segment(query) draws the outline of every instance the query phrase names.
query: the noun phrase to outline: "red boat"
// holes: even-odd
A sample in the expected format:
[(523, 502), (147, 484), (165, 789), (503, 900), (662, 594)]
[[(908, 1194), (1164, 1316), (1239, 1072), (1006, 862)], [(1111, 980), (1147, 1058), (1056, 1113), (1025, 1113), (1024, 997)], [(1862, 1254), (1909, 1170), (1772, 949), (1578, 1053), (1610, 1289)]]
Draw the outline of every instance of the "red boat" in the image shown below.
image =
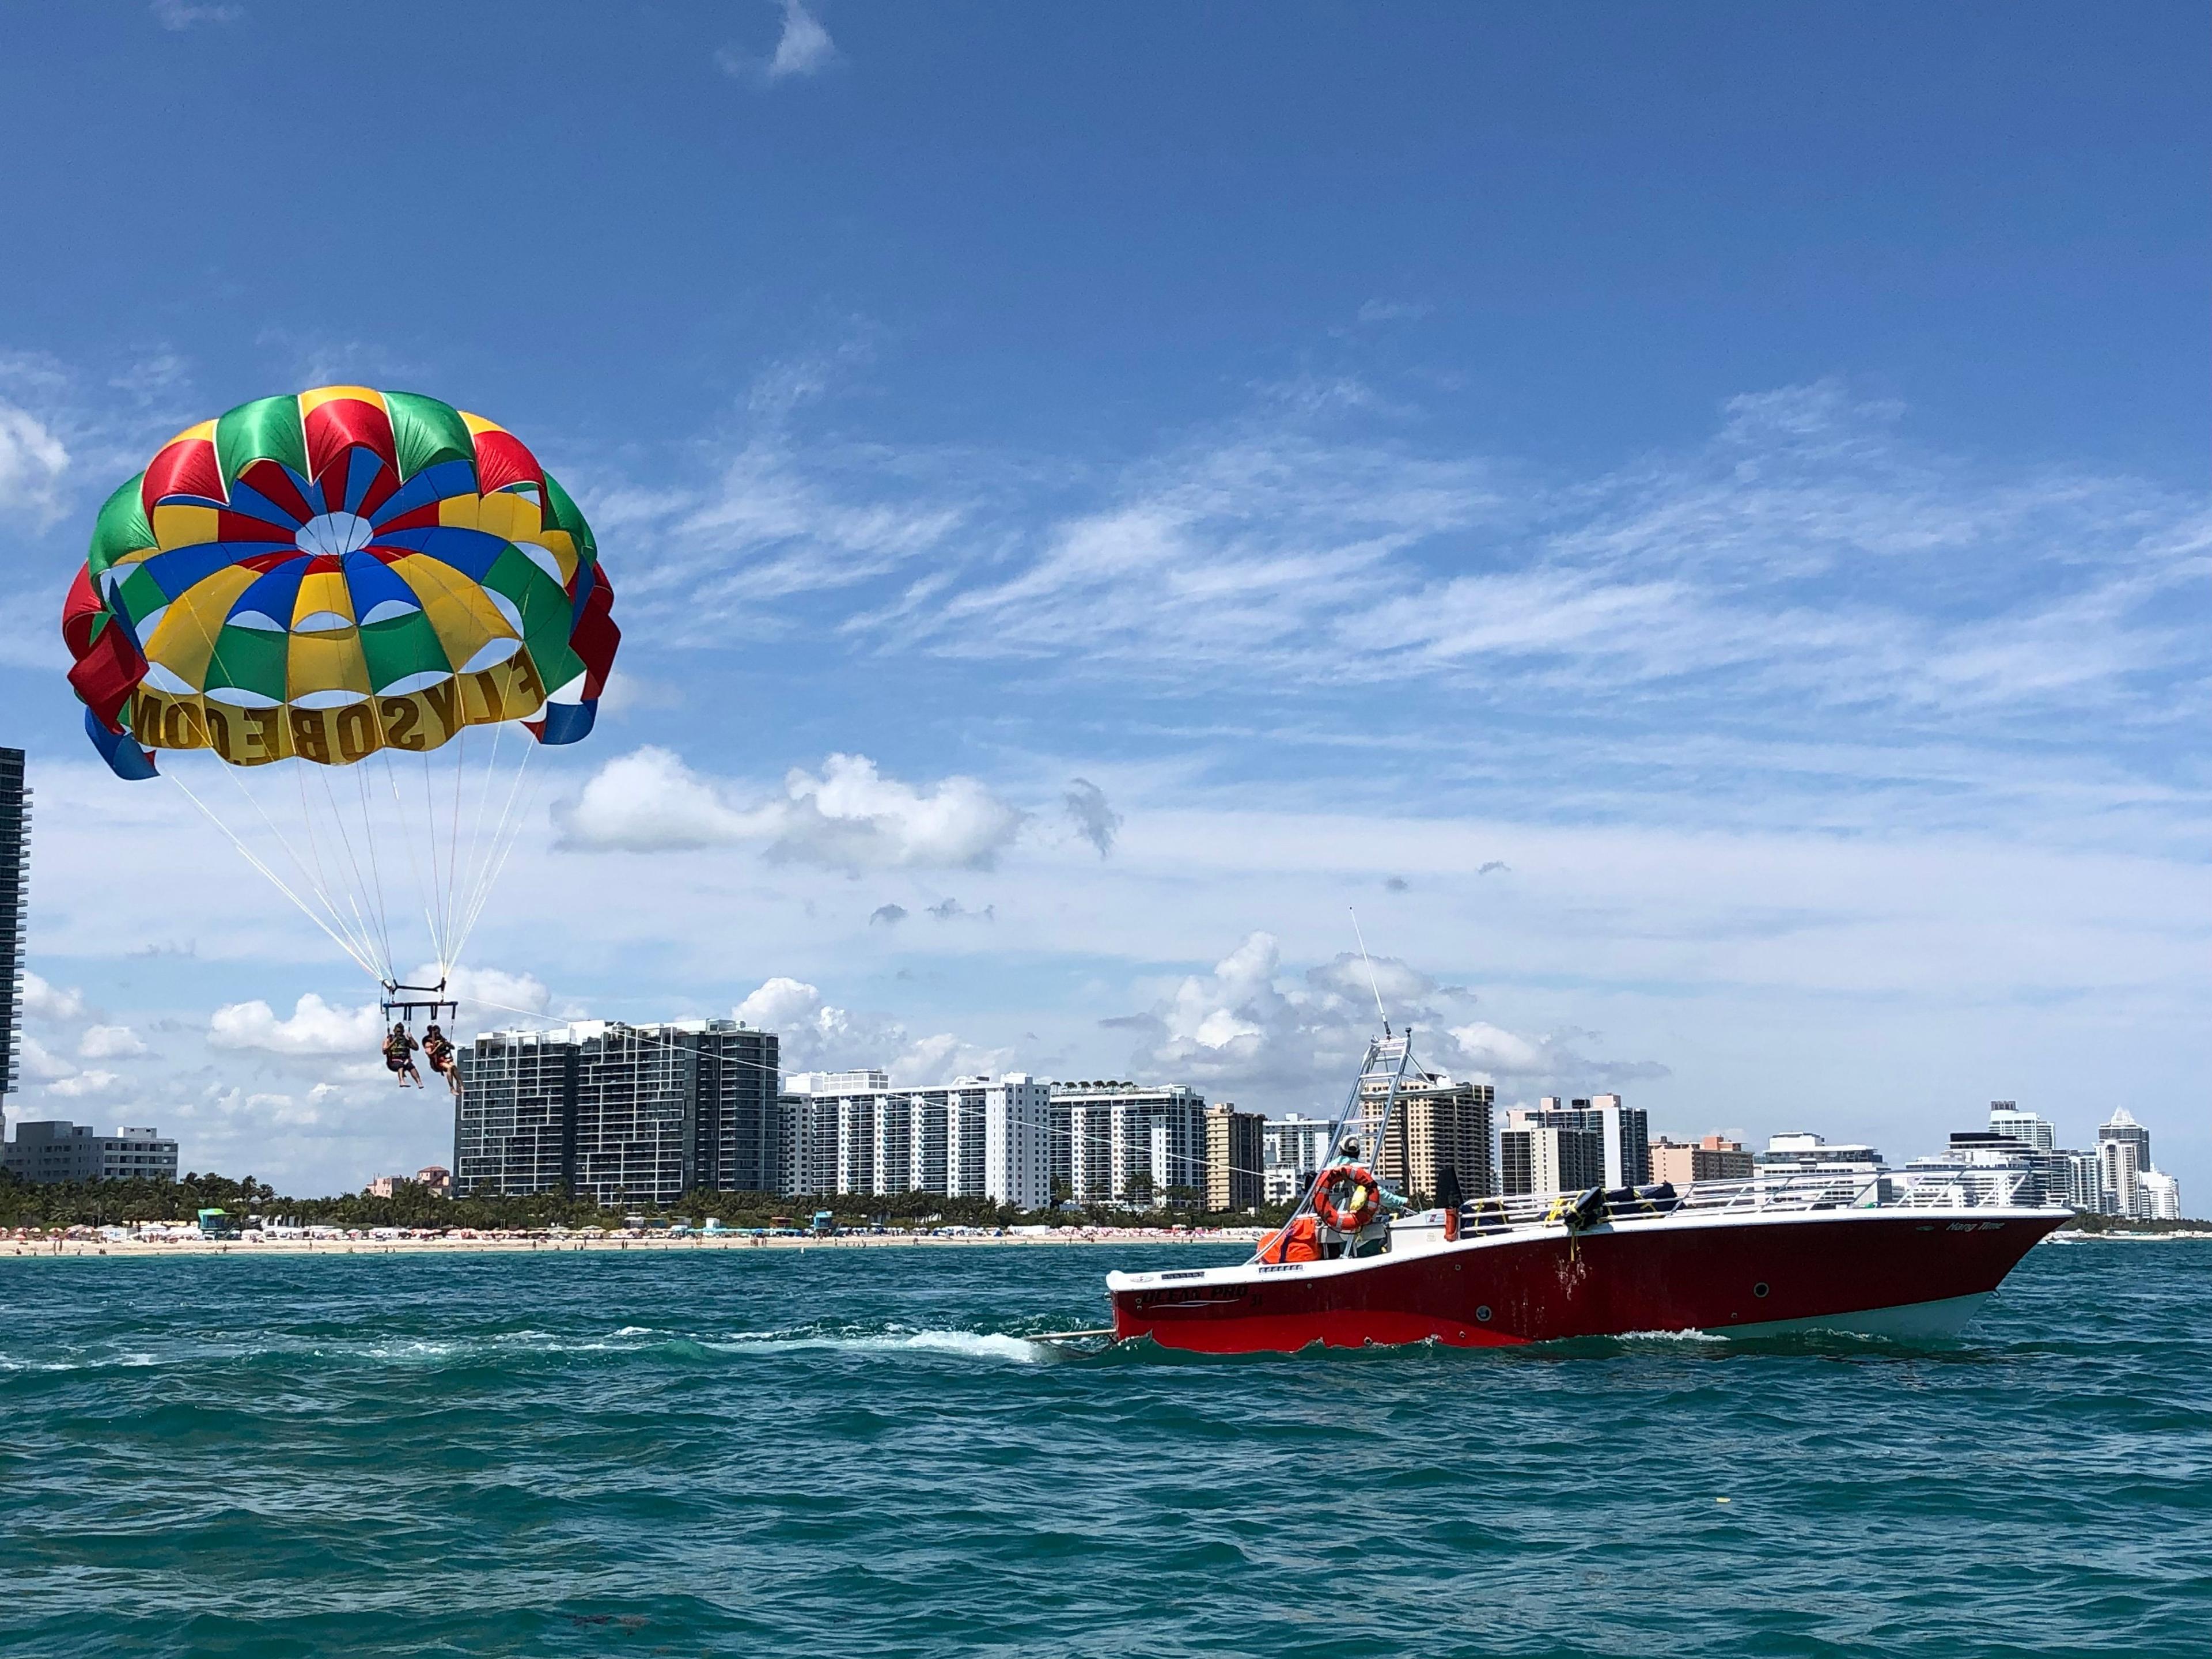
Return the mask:
[[(1115, 1340), (1146, 1337), (1174, 1349), (1231, 1353), (1433, 1341), (1462, 1347), (1511, 1345), (1584, 1337), (1692, 1331), (1741, 1336), (1827, 1330), (1911, 1340), (1955, 1336), (2033, 1244), (2072, 1217), (2069, 1209), (2013, 1200), (2033, 1192), (1900, 1185), (1888, 1174), (1814, 1171), (1720, 1182), (1482, 1200), (1346, 1233), (1322, 1224), (1311, 1230), (1322, 1260), (1267, 1260), (1286, 1253), (1278, 1243), (1233, 1267), (1109, 1274)], [(1410, 1036), (1373, 1042), (1346, 1124), (1381, 1079), (1405, 1075)], [(1396, 1093), (1393, 1080), (1377, 1115), (1368, 1111), (1366, 1146), (1382, 1145)], [(1315, 1212), (1311, 1190), (1297, 1214)]]

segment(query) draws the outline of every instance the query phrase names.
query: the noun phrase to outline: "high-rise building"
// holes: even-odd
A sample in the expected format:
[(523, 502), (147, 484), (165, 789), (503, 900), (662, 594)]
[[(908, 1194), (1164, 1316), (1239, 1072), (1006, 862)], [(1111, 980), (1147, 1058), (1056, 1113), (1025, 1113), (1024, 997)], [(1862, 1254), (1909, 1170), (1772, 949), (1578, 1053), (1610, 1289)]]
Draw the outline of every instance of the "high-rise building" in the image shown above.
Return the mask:
[(1262, 1126), (1265, 1121), (1260, 1114), (1238, 1111), (1231, 1103), (1219, 1103), (1205, 1108), (1206, 1159), (1206, 1208), (1216, 1213), (1257, 1207), (1263, 1197)]
[(22, 1032), (22, 999), (29, 869), (28, 858), (32, 793), (25, 781), (23, 750), (0, 747), (0, 1097), (13, 1091), (18, 1082)]
[(785, 1189), (784, 1136), (780, 1113), (780, 1039), (774, 1034), (745, 1027), (732, 1021), (714, 1021), (695, 1032), (684, 1022), (678, 1040), (696, 1057), (691, 1187), (734, 1192), (780, 1193)]
[(1755, 1178), (1765, 1187), (1778, 1187), (1802, 1199), (1825, 1192), (1828, 1202), (1854, 1204), (1870, 1192), (1879, 1194), (1888, 1190), (1885, 1163), (1880, 1150), (1863, 1143), (1833, 1143), (1812, 1132), (1790, 1132), (1771, 1136), (1766, 1148), (1753, 1154)]
[(2063, 1197), (2056, 1198), (2075, 1210), (2091, 1213), (2102, 1213), (2105, 1209), (2101, 1164), (2097, 1153), (2076, 1150), (2059, 1149), (2054, 1152), (2057, 1180), (2053, 1188), (2054, 1195), (2063, 1185)]
[(1511, 1111), (1500, 1134), (1500, 1188), (1509, 1196), (1580, 1191), (1605, 1183), (1604, 1139), (1601, 1128), (1557, 1121), (1569, 1115), (1565, 1111), (1522, 1110)]
[(2139, 1218), (2144, 1210), (2139, 1177), (2144, 1170), (2154, 1170), (2148, 1131), (2123, 1106), (2097, 1131), (2105, 1212), (2124, 1218)]
[(1436, 1202), (1445, 1190), (1447, 1173), (1463, 1197), (1483, 1197), (1497, 1191), (1492, 1144), (1493, 1085), (1454, 1081), (1443, 1074), (1423, 1072), (1401, 1082), (1389, 1125), (1378, 1148), (1375, 1141), (1389, 1091), (1388, 1079), (1370, 1079), (1362, 1089), (1364, 1138), (1376, 1175), (1385, 1183), (1423, 1202)]
[(2142, 1205), (2138, 1219), (2177, 1220), (2182, 1218), (2178, 1183), (2174, 1176), (2153, 1170), (2141, 1172), (2137, 1177)]
[(1647, 1114), (1641, 1109), (1626, 1107), (1620, 1095), (1607, 1094), (1563, 1103), (1559, 1097), (1544, 1097), (1539, 1101), (1539, 1119), (1545, 1126), (1592, 1130), (1599, 1134), (1603, 1150), (1601, 1182), (1609, 1188), (1646, 1184), (1651, 1180)]
[(1054, 1146), (1065, 1150), (1065, 1163), (1054, 1162), (1067, 1197), (1085, 1203), (1156, 1199), (1176, 1193), (1202, 1197), (1206, 1180), (1204, 1095), (1185, 1085), (1145, 1085), (1128, 1082), (1103, 1080), (1051, 1085)]
[(1051, 1096), (1048, 1084), (1023, 1073), (961, 1078), (949, 1085), (921, 1088), (893, 1087), (881, 1070), (796, 1075), (786, 1080), (782, 1105), (786, 1194), (887, 1195), (914, 1191), (979, 1199), (1024, 1209), (1042, 1208), (1051, 1200)]
[(2056, 1125), (2033, 1113), (2019, 1110), (2016, 1101), (1990, 1101), (1989, 1128), (1991, 1133), (2013, 1139), (2045, 1153), (2056, 1151)]
[(0, 1147), (0, 1168), (23, 1180), (42, 1183), (132, 1179), (175, 1181), (179, 1168), (178, 1142), (161, 1137), (154, 1127), (122, 1127), (112, 1136), (98, 1135), (93, 1127), (60, 1120), (19, 1122), (14, 1138)]
[(1664, 1136), (1652, 1139), (1648, 1145), (1650, 1179), (1682, 1187), (1701, 1182), (1748, 1181), (1754, 1174), (1754, 1159), (1741, 1143), (1711, 1133), (1695, 1143), (1677, 1143)]
[(454, 1182), (460, 1194), (572, 1193), (609, 1206), (627, 1202), (666, 1204), (691, 1189), (778, 1191), (781, 1186), (783, 1137), (776, 1112), (779, 1038), (726, 1020), (688, 1020), (647, 1026), (588, 1020), (544, 1031), (514, 1030), (482, 1034), (461, 1050), (463, 1093), (456, 1107)]
[(2026, 1141), (1987, 1131), (1953, 1132), (1945, 1152), (1909, 1159), (1899, 1178), (1906, 1188), (1923, 1190), (1936, 1186), (1949, 1189), (1948, 1202), (1964, 1205), (2016, 1204), (2034, 1206), (2062, 1200), (2066, 1173), (2056, 1152), (2040, 1152)]
[[(1558, 1097), (1542, 1097), (1535, 1109), (1521, 1109), (1509, 1115), (1509, 1126), (1522, 1130), (1550, 1130), (1593, 1137), (1597, 1151), (1594, 1174), (1582, 1186), (1602, 1185), (1609, 1189), (1645, 1184), (1651, 1180), (1647, 1115), (1642, 1109), (1626, 1107), (1618, 1094), (1563, 1101)], [(1543, 1144), (1556, 1148), (1552, 1153), (1540, 1151), (1536, 1141), (1517, 1140), (1511, 1180), (1540, 1181), (1553, 1176), (1564, 1180), (1586, 1170), (1577, 1141)], [(1508, 1184), (1502, 1134), (1499, 1170), (1502, 1190), (1507, 1193), (1579, 1190), (1575, 1185), (1516, 1187)]]
[(1642, 1185), (1650, 1182), (1648, 1116), (1644, 1109), (1627, 1106), (1617, 1093), (1594, 1096), (1586, 1103), (1577, 1101), (1576, 1107), (1598, 1114), (1604, 1147), (1604, 1182), (1608, 1188)]
[(1755, 1165), (1761, 1169), (1814, 1169), (1827, 1167), (1876, 1171), (1885, 1164), (1881, 1151), (1865, 1143), (1832, 1143), (1816, 1133), (1789, 1132), (1770, 1136), (1766, 1149), (1753, 1154)]
[(1334, 1121), (1290, 1114), (1280, 1118), (1262, 1120), (1261, 1136), (1264, 1200), (1269, 1204), (1297, 1203), (1317, 1171), (1328, 1162), (1334, 1150), (1330, 1144)]

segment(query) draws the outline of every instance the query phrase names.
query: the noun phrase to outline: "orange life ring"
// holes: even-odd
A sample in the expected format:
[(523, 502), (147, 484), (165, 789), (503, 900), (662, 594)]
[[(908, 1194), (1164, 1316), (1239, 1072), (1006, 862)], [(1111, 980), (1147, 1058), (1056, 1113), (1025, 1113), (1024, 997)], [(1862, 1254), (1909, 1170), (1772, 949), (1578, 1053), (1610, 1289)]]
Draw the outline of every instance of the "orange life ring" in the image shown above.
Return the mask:
[[(1379, 1182), (1364, 1166), (1344, 1165), (1324, 1170), (1316, 1187), (1312, 1207), (1324, 1224), (1342, 1233), (1355, 1233), (1382, 1218), (1382, 1194)], [(1351, 1189), (1340, 1201), (1335, 1195), (1336, 1189), (1348, 1183)]]

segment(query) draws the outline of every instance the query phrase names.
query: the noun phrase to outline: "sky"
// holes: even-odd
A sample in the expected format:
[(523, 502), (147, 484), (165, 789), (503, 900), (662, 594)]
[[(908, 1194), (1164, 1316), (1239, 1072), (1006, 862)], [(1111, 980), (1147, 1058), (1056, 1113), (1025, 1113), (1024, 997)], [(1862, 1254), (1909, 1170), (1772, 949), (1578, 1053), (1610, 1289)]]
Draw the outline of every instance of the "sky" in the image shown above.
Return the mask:
[(122, 1), (0, 9), (0, 741), (27, 749), (36, 801), (23, 1116), (160, 1126), (185, 1162), (313, 1193), (451, 1157), (447, 1104), (391, 1086), (374, 1054), (375, 987), (167, 781), (120, 782), (86, 744), (56, 621), (100, 501), (178, 430), (252, 398), (336, 382), (428, 392), (514, 429), (590, 515), (625, 638), (593, 736), (533, 759), (505, 859), (457, 975), (465, 1024), (735, 1015), (779, 1030), (793, 1067), (875, 1064), (917, 1084), (982, 1069), (1182, 1082), (1269, 1113), (1335, 1108), (1381, 1002), (1432, 1066), (1495, 1081), (1501, 1105), (1613, 1088), (1673, 1135), (1814, 1130), (1907, 1158), (2013, 1098), (2081, 1146), (2125, 1105), (2197, 1214), (2212, 1204), (2212, 808), (2206, 177), (2211, 22), (2197, 5), (899, 5), (884, 2), (335, 7)]

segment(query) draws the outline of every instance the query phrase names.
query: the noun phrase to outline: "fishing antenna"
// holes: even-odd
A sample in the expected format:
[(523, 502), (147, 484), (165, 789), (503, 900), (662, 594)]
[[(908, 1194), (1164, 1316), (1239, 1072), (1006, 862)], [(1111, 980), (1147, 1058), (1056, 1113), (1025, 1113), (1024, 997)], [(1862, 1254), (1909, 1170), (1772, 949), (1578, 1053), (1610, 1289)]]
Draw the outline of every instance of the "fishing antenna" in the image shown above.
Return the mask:
[(1383, 1024), (1386, 1038), (1393, 1034), (1379, 993), (1379, 986), (1357, 920), (1356, 908), (1348, 907), (1363, 962), (1365, 966), (1377, 1010), (1378, 1018)]

